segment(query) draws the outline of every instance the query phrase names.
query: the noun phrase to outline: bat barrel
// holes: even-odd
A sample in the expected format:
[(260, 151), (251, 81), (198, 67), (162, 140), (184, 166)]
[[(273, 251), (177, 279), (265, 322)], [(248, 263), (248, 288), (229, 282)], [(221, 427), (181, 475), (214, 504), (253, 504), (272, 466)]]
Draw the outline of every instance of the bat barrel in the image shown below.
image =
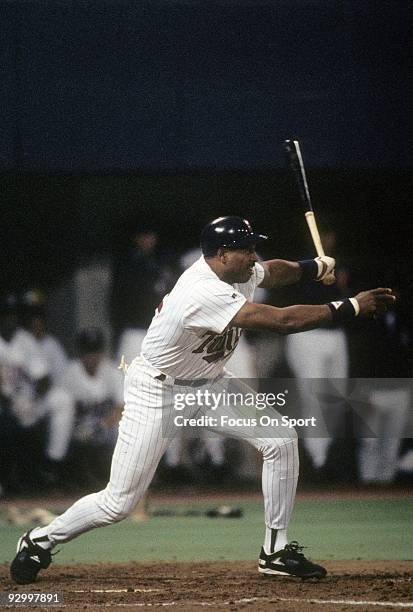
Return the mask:
[(313, 210), (303, 161), (300, 149), (299, 141), (294, 140), (284, 140), (284, 148), (289, 166), (294, 176), (299, 192), (301, 201), (305, 210), (309, 212)]

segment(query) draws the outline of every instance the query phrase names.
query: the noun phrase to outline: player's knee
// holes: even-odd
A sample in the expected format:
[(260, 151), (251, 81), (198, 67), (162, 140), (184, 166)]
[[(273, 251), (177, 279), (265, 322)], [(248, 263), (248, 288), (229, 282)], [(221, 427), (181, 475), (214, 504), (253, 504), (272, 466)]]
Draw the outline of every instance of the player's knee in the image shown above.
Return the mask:
[(106, 513), (108, 523), (115, 523), (120, 522), (129, 516), (136, 504), (126, 496), (127, 497), (122, 497), (114, 498), (108, 495), (106, 491), (104, 491), (102, 497), (100, 504), (101, 509)]
[(131, 511), (124, 508), (116, 508), (114, 512), (112, 510), (111, 514), (112, 520), (111, 522), (115, 523), (120, 522), (127, 518), (129, 515)]

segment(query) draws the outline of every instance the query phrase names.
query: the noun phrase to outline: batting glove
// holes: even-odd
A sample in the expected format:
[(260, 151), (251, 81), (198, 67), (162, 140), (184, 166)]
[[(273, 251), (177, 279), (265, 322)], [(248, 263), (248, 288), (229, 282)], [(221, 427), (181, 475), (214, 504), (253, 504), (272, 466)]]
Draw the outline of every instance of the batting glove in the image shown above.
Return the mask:
[(314, 258), (317, 265), (318, 269), (316, 280), (319, 281), (323, 280), (328, 274), (334, 270), (335, 266), (335, 259), (331, 257), (325, 255), (320, 257)]

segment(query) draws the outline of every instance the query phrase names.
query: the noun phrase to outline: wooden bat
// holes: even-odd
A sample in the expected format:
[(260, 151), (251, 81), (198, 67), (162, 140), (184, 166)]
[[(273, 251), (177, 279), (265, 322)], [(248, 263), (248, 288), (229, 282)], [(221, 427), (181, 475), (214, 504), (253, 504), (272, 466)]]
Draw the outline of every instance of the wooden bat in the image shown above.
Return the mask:
[[(304, 165), (298, 140), (285, 140), (284, 147), (286, 153), (290, 169), (292, 170), (299, 192), (302, 204), (305, 210), (305, 216), (311, 235), (318, 256), (325, 256), (313, 209)], [(323, 284), (329, 285), (335, 282), (335, 278), (334, 273), (330, 273), (322, 280)]]

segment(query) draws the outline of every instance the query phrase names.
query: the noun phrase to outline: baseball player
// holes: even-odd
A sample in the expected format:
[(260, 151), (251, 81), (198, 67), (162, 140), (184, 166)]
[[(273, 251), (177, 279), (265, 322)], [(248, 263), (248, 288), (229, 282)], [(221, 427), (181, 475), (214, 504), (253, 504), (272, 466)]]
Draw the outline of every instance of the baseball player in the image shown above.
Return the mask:
[(78, 480), (98, 477), (101, 464), (105, 464), (115, 444), (117, 435), (117, 423), (119, 419), (123, 396), (123, 379), (122, 374), (119, 370), (105, 355), (105, 340), (103, 332), (98, 328), (91, 327), (81, 330), (76, 337), (76, 346), (78, 357), (70, 362), (61, 379), (61, 385), (71, 397), (75, 405), (76, 413), (73, 435), (75, 446), (74, 454), (78, 465), (86, 464), (86, 472), (79, 475)]
[[(363, 484), (389, 485), (395, 479), (398, 467), (398, 457), (402, 439), (406, 435), (411, 401), (412, 342), (406, 316), (397, 308), (387, 312), (367, 324), (363, 330), (357, 330), (356, 338), (358, 351), (357, 373), (362, 377), (374, 378), (374, 386), (366, 385), (365, 395), (370, 407), (364, 418), (366, 425), (374, 433), (374, 437), (367, 437), (361, 434), (358, 441), (359, 476)], [(381, 359), (375, 359), (378, 354)]]
[(22, 323), (25, 329), (31, 333), (37, 344), (38, 348), (46, 362), (48, 367), (48, 371), (52, 385), (58, 385), (63, 372), (68, 364), (68, 359), (64, 349), (58, 339), (48, 331), (47, 318), (47, 308), (46, 297), (40, 290), (34, 289), (29, 289), (22, 295)]
[(70, 398), (62, 389), (51, 384), (50, 369), (44, 354), (32, 334), (19, 326), (17, 314), (19, 305), (15, 295), (7, 295), (0, 305), (0, 394), (6, 399), (10, 411), (24, 430), (28, 430), (44, 419), (47, 423), (47, 440), (45, 452), (46, 469), (51, 485), (58, 477), (60, 469), (67, 452), (72, 432), (74, 408)]
[[(18, 542), (16, 555), (11, 565), (11, 578), (20, 585), (34, 581), (40, 569), (49, 567), (52, 559), (51, 551), (57, 545), (68, 541), (94, 528), (120, 521), (129, 515), (150, 484), (158, 464), (170, 440), (176, 409), (174, 395), (226, 384), (224, 366), (238, 342), (242, 329), (263, 329), (279, 333), (293, 333), (383, 310), (395, 300), (391, 289), (380, 288), (359, 293), (356, 297), (323, 305), (299, 305), (282, 308), (252, 303), (254, 291), (258, 285), (267, 288), (295, 283), (301, 280), (320, 280), (334, 268), (334, 258), (324, 257), (298, 262), (274, 260), (258, 263), (254, 245), (268, 238), (254, 231), (247, 220), (235, 216), (219, 217), (205, 226), (201, 235), (202, 257), (182, 274), (172, 290), (158, 307), (143, 343), (141, 353), (128, 368), (125, 381), (125, 405), (119, 428), (119, 434), (112, 461), (110, 480), (105, 490), (81, 498), (46, 527), (38, 527), (24, 534)], [(306, 558), (297, 542), (287, 543), (287, 529), (293, 506), (298, 475), (297, 434), (282, 437), (279, 431), (257, 426), (248, 441), (263, 455), (263, 475), (262, 482), (265, 510), (265, 538), (259, 557), (259, 571), (264, 574), (322, 578), (327, 570)], [(235, 426), (222, 424), (220, 431), (226, 435), (245, 438), (245, 433)], [(198, 414), (207, 409), (194, 406), (191, 413)]]

